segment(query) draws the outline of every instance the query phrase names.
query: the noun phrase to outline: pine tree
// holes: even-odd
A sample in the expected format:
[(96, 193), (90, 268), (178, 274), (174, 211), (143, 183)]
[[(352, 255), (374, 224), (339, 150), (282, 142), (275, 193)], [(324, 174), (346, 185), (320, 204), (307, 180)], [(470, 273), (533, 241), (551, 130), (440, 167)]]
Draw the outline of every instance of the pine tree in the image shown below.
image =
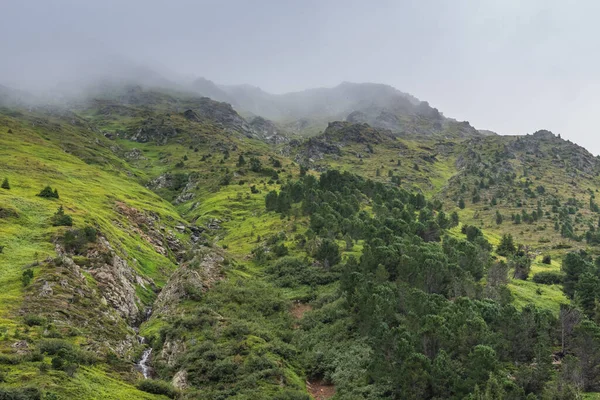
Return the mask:
[(237, 166), (240, 167), (244, 166), (246, 163), (245, 159), (242, 154), (240, 154), (238, 159)]
[(52, 222), (53, 226), (72, 226), (72, 217), (68, 215), (67, 216), (64, 212), (63, 206), (61, 205), (53, 216), (52, 218)]
[(503, 221), (503, 217), (499, 211), (496, 211), (496, 224), (498, 225), (502, 224)]
[(460, 198), (458, 202), (458, 206), (460, 209), (464, 209), (466, 205), (465, 206), (465, 202), (463, 198)]
[(2, 183), (0, 187), (3, 189), (10, 190), (10, 185), (8, 179), (9, 178), (5, 178)]
[(459, 222), (459, 217), (457, 212), (455, 210), (451, 215), (451, 222), (450, 227), (453, 227), (458, 226)]
[(318, 249), (315, 255), (316, 259), (324, 262), (328, 268), (339, 263), (341, 259), (339, 248), (336, 242), (330, 239), (324, 239)]
[(504, 234), (501, 239), (501, 241), (497, 248), (496, 252), (500, 255), (503, 256), (508, 256), (511, 254), (515, 253), (516, 249), (513, 238), (511, 234)]
[(56, 189), (54, 189), (54, 192), (50, 186), (46, 186), (37, 196), (44, 198), (54, 198), (58, 199), (59, 197), (58, 193)]
[(277, 208), (278, 198), (278, 194), (277, 192), (273, 190), (268, 193), (265, 198), (265, 203), (267, 212), (268, 211), (275, 211)]

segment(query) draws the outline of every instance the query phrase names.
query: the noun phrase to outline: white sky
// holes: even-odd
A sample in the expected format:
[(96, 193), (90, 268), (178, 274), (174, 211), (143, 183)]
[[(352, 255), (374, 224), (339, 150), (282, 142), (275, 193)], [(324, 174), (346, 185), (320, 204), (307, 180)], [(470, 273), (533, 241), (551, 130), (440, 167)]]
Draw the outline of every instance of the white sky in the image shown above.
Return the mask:
[(304, 0), (203, 1), (113, 0), (91, 1), (79, 0), (0, 0), (0, 84), (29, 89), (49, 86), (83, 72), (81, 65), (98, 64), (116, 57), (146, 65), (170, 76), (203, 76), (219, 83), (248, 83), (276, 93), (322, 86), (334, 86), (342, 81), (387, 83), (428, 102), (448, 116), (469, 121), (477, 128), (490, 129), (502, 134), (525, 134), (540, 129), (549, 129), (586, 147), (595, 154), (600, 153), (596, 115), (600, 106), (600, 32), (600, 2), (589, 0), (571, 1), (539, 0), (517, 1), (426, 0), (404, 1)]

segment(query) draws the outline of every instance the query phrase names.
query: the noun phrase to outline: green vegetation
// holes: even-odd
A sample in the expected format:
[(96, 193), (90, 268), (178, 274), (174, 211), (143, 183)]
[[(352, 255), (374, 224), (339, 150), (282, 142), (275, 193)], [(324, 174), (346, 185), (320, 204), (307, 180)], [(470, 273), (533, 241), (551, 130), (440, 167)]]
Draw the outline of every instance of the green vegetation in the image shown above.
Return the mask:
[[(311, 139), (272, 144), (256, 139), (228, 105), (177, 93), (162, 93), (133, 88), (124, 96), (118, 90), (72, 109), (67, 116), (36, 111), (0, 109), (0, 139), (0, 228), (0, 398), (99, 398), (308, 399), (310, 386), (331, 385), (339, 399), (426, 398), (571, 399), (583, 392), (599, 391), (600, 235), (597, 199), (600, 163), (581, 148), (544, 132), (522, 137), (471, 136), (445, 121), (442, 135), (409, 135), (432, 128), (430, 119), (403, 118), (408, 131), (401, 135), (360, 124), (334, 123), (319, 135), (313, 123), (303, 130), (315, 130)], [(132, 366), (150, 345), (153, 377), (145, 380)], [(136, 341), (136, 327), (146, 343)]]

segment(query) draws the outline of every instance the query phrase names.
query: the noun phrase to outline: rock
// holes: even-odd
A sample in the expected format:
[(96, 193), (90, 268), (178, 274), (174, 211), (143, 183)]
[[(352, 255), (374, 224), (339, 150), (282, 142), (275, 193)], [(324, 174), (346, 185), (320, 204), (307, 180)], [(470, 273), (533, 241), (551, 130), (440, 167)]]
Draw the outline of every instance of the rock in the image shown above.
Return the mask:
[(114, 254), (109, 263), (104, 263), (99, 267), (94, 268), (90, 272), (98, 284), (99, 289), (109, 305), (115, 309), (120, 315), (131, 323), (133, 323), (138, 319), (139, 311), (137, 304), (137, 298), (134, 285), (135, 279), (134, 272), (125, 260)]
[(43, 286), (42, 287), (40, 292), (40, 296), (47, 297), (52, 296), (53, 294), (53, 290), (49, 282), (47, 281), (45, 281)]
[(189, 192), (187, 193), (183, 193), (178, 196), (175, 200), (174, 203), (177, 204), (181, 204), (191, 200), (195, 197), (194, 193)]
[(141, 143), (155, 142), (159, 145), (163, 145), (167, 143), (169, 139), (178, 135), (178, 131), (172, 124), (169, 118), (150, 118), (143, 121), (137, 128), (135, 127), (126, 133), (126, 137), (127, 139)]
[(288, 142), (290, 139), (284, 135), (284, 134), (273, 122), (262, 117), (258, 116), (253, 119), (250, 123), (250, 126), (253, 131), (255, 136), (260, 139), (267, 142), (274, 144), (278, 144)]
[(29, 345), (27, 341), (25, 340), (21, 340), (16, 342), (11, 345), (12, 348), (15, 349), (17, 354), (22, 355), (29, 353)]
[(135, 148), (130, 151), (125, 153), (124, 155), (126, 159), (131, 160), (136, 160), (145, 159), (141, 150)]
[(221, 225), (222, 221), (218, 219), (214, 218), (216, 219), (213, 219), (209, 222), (207, 224), (208, 229), (216, 230), (221, 228), (220, 223)]
[(177, 372), (173, 377), (172, 382), (173, 387), (174, 387), (179, 390), (183, 390), (187, 388), (188, 387), (187, 376), (188, 376), (187, 371), (182, 369)]
[(172, 306), (177, 304), (180, 300), (199, 295), (204, 292), (218, 280), (221, 279), (221, 266), (224, 260), (223, 254), (214, 249), (202, 247), (196, 251), (193, 259), (187, 263), (182, 265), (170, 278), (159, 294), (154, 304), (155, 314), (168, 314)]
[(176, 230), (181, 233), (185, 232), (186, 228), (185, 226), (180, 224), (175, 226), (175, 230)]
[(176, 340), (167, 340), (163, 346), (160, 354), (160, 358), (170, 367), (175, 365), (179, 356), (186, 352), (187, 348), (184, 341), (180, 339)]

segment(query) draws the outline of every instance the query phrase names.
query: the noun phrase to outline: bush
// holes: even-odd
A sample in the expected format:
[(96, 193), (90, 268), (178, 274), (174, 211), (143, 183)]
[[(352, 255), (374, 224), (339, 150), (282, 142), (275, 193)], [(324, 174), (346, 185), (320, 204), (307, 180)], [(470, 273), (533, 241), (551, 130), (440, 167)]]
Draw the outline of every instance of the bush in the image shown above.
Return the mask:
[(23, 271), (21, 279), (23, 286), (28, 286), (33, 278), (34, 274), (33, 275), (33, 270), (29, 268), (24, 271)]
[(548, 285), (553, 284), (561, 284), (564, 278), (562, 274), (558, 272), (541, 272), (534, 275), (532, 279), (535, 283)]
[(148, 393), (160, 395), (164, 395), (170, 398), (176, 398), (178, 394), (177, 390), (173, 386), (166, 382), (158, 380), (145, 380), (140, 382), (137, 386), (138, 389)]
[(324, 239), (318, 249), (315, 255), (316, 259), (324, 262), (329, 267), (338, 264), (341, 260), (341, 256), (338, 245), (334, 240), (328, 239)]
[(310, 396), (302, 392), (290, 390), (289, 389), (282, 392), (283, 393), (276, 394), (273, 398), (273, 400), (310, 400), (311, 398)]
[(24, 316), (24, 321), (26, 325), (31, 326), (41, 326), (45, 324), (46, 323), (46, 319), (40, 316), (32, 314), (31, 314)]
[(51, 220), (52, 220), (52, 225), (55, 226), (72, 226), (73, 222), (72, 217), (64, 213), (64, 210), (62, 205), (61, 205), (53, 216)]
[(33, 388), (10, 389), (6, 388), (0, 388), (0, 400), (42, 400), (42, 394), (39, 389), (31, 387)]
[(9, 182), (7, 178), (5, 178), (0, 186), (3, 189), (9, 190), (10, 188), (10, 186)]
[(286, 256), (288, 253), (288, 248), (282, 243), (279, 244), (274, 246), (273, 249), (274, 254), (278, 257)]
[(48, 355), (55, 356), (52, 360), (52, 366), (57, 369), (60, 369), (69, 365), (70, 364), (77, 364), (92, 365), (98, 361), (97, 357), (94, 352), (83, 351), (66, 341), (59, 339), (47, 339), (39, 342), (38, 347), (40, 352)]
[(37, 196), (44, 198), (53, 198), (58, 199), (59, 197), (57, 189), (51, 190), (53, 189), (49, 186), (46, 186)]
[(542, 260), (542, 263), (550, 265), (551, 263), (551, 256), (549, 255), (545, 255)]
[(338, 274), (310, 265), (305, 261), (298, 258), (290, 257), (283, 257), (265, 270), (270, 275), (271, 275), (276, 284), (281, 287), (296, 287), (299, 285), (324, 285), (336, 280)]
[(65, 232), (64, 236), (62, 240), (64, 246), (67, 251), (72, 252), (76, 254), (81, 254), (85, 250), (85, 246), (89, 243), (95, 242), (97, 238), (97, 232), (95, 228), (89, 226), (82, 229), (73, 229)]

